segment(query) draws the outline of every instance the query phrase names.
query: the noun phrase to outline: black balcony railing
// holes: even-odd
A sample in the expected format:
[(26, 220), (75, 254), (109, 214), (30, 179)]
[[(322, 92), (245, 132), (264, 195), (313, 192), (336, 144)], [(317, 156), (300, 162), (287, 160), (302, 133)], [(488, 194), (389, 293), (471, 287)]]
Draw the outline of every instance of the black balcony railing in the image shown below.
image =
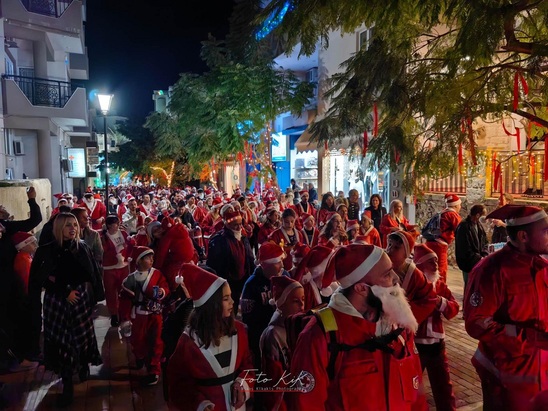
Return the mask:
[(74, 0), (21, 0), (26, 9), (31, 12), (48, 16), (55, 17), (60, 17), (72, 2)]
[(7, 79), (14, 80), (19, 87), (32, 104), (36, 106), (42, 106), (63, 108), (77, 88), (84, 86), (67, 82), (31, 77), (8, 75), (3, 75), (2, 78)]

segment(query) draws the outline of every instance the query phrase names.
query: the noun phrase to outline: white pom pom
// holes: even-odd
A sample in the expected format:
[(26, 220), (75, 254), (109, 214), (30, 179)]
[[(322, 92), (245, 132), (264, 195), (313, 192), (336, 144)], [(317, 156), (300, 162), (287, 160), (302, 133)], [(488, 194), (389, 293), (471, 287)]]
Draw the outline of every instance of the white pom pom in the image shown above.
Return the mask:
[(270, 299), (269, 300), (269, 304), (273, 306), (277, 305), (276, 304), (275, 300), (272, 298)]
[(325, 297), (330, 297), (333, 293), (333, 289), (330, 287), (326, 287), (328, 288), (323, 288), (320, 290), (320, 294)]
[(176, 285), (177, 284), (182, 284), (184, 281), (184, 277), (179, 275), (178, 274), (175, 278)]

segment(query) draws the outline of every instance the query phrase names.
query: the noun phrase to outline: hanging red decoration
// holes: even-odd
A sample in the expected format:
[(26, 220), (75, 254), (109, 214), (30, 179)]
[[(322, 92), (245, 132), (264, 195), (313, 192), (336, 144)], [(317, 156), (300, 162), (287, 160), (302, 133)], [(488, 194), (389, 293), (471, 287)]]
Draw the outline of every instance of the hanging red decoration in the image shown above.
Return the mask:
[(520, 143), (520, 130), (519, 128), (515, 128), (516, 132), (515, 133), (511, 133), (506, 127), (504, 121), (502, 121), (502, 126), (505, 133), (509, 136), (516, 136), (517, 142), (517, 150), (518, 154), (519, 154), (521, 150)]
[(514, 79), (513, 100), (513, 111), (517, 110), (518, 106), (519, 98), (519, 85), (521, 82), (521, 85), (523, 89), (524, 94), (527, 95), (528, 93), (528, 87), (527, 83), (525, 79), (519, 70), (515, 72)]
[(324, 147), (325, 151), (328, 151), (328, 143), (326, 140), (324, 143)]
[(496, 167), (495, 171), (494, 186), (494, 190), (497, 191), (500, 183), (500, 187), (502, 191), (502, 181), (501, 164), (499, 163)]
[(492, 158), (491, 169), (491, 174), (492, 178), (494, 178), (496, 166), (496, 152), (493, 152)]
[(376, 137), (378, 134), (378, 109), (376, 101), (373, 106), (373, 137)]
[(366, 153), (367, 155), (368, 141), (368, 134), (366, 129), (363, 134), (363, 146), (362, 155), (365, 159)]
[(459, 144), (458, 157), (458, 161), (459, 173), (461, 173), (463, 168), (463, 149), (462, 144)]
[(238, 162), (240, 163), (240, 166), (243, 166), (243, 163), (244, 157), (242, 153), (243, 152), (238, 152), (237, 155)]
[(545, 137), (544, 144), (544, 182), (548, 181), (548, 142), (547, 144), (546, 139)]
[(401, 156), (399, 152), (395, 147), (394, 150), (394, 155), (395, 163), (399, 165), (400, 164), (400, 160)]

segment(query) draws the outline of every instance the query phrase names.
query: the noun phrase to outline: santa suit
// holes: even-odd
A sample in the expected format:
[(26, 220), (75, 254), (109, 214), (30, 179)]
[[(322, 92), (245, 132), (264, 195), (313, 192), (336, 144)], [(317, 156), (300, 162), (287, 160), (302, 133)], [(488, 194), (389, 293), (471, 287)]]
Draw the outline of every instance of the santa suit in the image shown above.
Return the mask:
[(459, 305), (446, 284), (429, 277), (434, 280), (434, 290), (438, 296), (442, 298), (441, 306), (432, 313), (426, 320), (419, 324), (419, 327), (415, 335), (415, 342), (419, 351), (421, 362), (422, 370), (427, 369), (432, 391), (437, 409), (442, 410), (456, 410), (456, 402), (450, 379), (450, 374), (444, 339), (445, 338), (442, 315), (448, 320), (453, 318), (459, 313)]
[[(302, 278), (300, 282), (303, 286), (305, 298), (304, 305), (304, 311), (306, 312), (311, 309), (314, 308), (323, 303), (322, 299), (322, 295), (320, 294), (320, 290), (316, 283), (317, 277), (313, 277), (313, 275), (308, 271)], [(317, 276), (321, 277), (323, 273), (321, 271)]]
[(457, 227), (463, 218), (452, 208), (445, 208), (440, 215), (440, 226), (441, 236), (435, 241), (427, 241), (426, 245), (435, 252), (438, 258), (438, 264), (441, 281), (446, 282), (447, 278), (448, 262), (448, 246), (455, 240), (455, 232)]
[[(420, 394), (421, 373), (420, 364), (412, 334), (405, 331), (390, 346), (395, 350), (393, 355), (377, 350), (373, 352), (359, 348), (339, 353), (335, 365), (334, 379), (330, 380), (327, 371), (328, 362), (331, 355), (328, 350), (329, 337), (317, 323), (317, 318), (312, 318), (299, 336), (295, 350), (291, 357), (291, 374), (293, 378), (302, 377), (304, 392), (291, 392), (284, 395), (290, 410), (330, 410), (359, 411), (404, 411), (418, 408), (419, 403), (426, 405), (424, 399)], [(329, 304), (335, 318), (337, 327), (336, 336), (337, 342), (355, 346), (375, 336), (377, 324), (366, 320), (341, 293), (335, 293)], [(314, 387), (310, 390), (306, 389), (313, 379)]]
[[(465, 293), (464, 308), (466, 330), (471, 337), (480, 340), (472, 361), (480, 377), (484, 394), (484, 402), (488, 398), (493, 409), (508, 410), (527, 410), (533, 397), (542, 390), (548, 389), (548, 356), (546, 332), (548, 332), (548, 261), (541, 257), (520, 252), (509, 242), (500, 250), (482, 259), (471, 272)], [(536, 341), (544, 336), (544, 344)]]
[(178, 285), (175, 281), (175, 278), (179, 272), (181, 265), (192, 261), (196, 262), (195, 255), (195, 250), (187, 228), (184, 224), (174, 224), (168, 227), (164, 235), (159, 241), (155, 253), (155, 257), (154, 266), (160, 270), (165, 275), (171, 290), (175, 290)]
[(19, 280), (26, 295), (28, 294), (28, 290), (30, 269), (32, 262), (32, 256), (28, 253), (24, 251), (19, 251), (15, 257), (14, 264), (13, 268), (14, 272)]
[(320, 233), (318, 229), (314, 226), (313, 229), (312, 239), (309, 239), (309, 238), (304, 228), (301, 231), (302, 242), (312, 248), (318, 245)]
[[(211, 345), (207, 348), (203, 347), (198, 336), (187, 328), (179, 339), (176, 349), (169, 361), (167, 371), (169, 388), (169, 407), (174, 410), (187, 411), (203, 410), (207, 405), (214, 405), (215, 411), (229, 411), (234, 410), (231, 404), (231, 386), (236, 380), (243, 385), (246, 395), (246, 401), (249, 397), (249, 391), (253, 384), (251, 380), (255, 375), (253, 371), (253, 365), (248, 345), (245, 327), (240, 321), (234, 321), (238, 333), (230, 337), (226, 336), (221, 338), (221, 346)], [(222, 346), (227, 347), (223, 352), (231, 350), (229, 366), (221, 368), (215, 356)], [(237, 410), (245, 410), (245, 405)]]
[[(133, 353), (138, 360), (146, 360), (150, 373), (159, 375), (161, 371), (160, 364), (164, 346), (161, 336), (162, 330), (162, 322), (161, 305), (157, 302), (164, 299), (169, 293), (168, 284), (160, 271), (152, 268), (144, 272), (138, 271), (133, 272), (123, 281), (120, 296), (120, 316), (122, 321), (132, 321), (132, 327), (131, 343)], [(154, 300), (154, 286), (158, 286), (161, 297)], [(157, 312), (151, 311), (152, 304), (156, 305)], [(150, 302), (151, 306), (146, 306), (146, 302)]]
[(349, 244), (348, 240), (345, 240), (341, 241), (338, 239), (333, 237), (329, 237), (324, 234), (320, 234), (318, 241), (318, 244), (324, 246), (332, 248), (335, 248), (339, 246), (347, 245)]
[(398, 272), (401, 282), (401, 286), (404, 290), (414, 316), (419, 324), (426, 320), (435, 311), (437, 303), (437, 295), (433, 287), (432, 283), (428, 281), (424, 274), (417, 268), (413, 262), (409, 262), (402, 277)]
[(201, 227), (204, 225), (204, 221), (208, 215), (208, 211), (205, 207), (201, 206), (197, 206), (194, 210), (192, 214), (193, 217), (196, 223)]
[(298, 204), (290, 206), (290, 208), (294, 209), (297, 215), (295, 223), (295, 225), (300, 231), (303, 227), (300, 217), (304, 214), (309, 214), (316, 218), (316, 209), (309, 203), (308, 202), (304, 204), (300, 201)]
[[(261, 365), (261, 371), (273, 381), (268, 382), (266, 388), (270, 388), (280, 380), (284, 374), (289, 372), (289, 348), (287, 344), (287, 337), (284, 322), (284, 318), (277, 310), (273, 315), (268, 326), (263, 332), (260, 339)], [(284, 392), (268, 392), (266, 391), (256, 394), (262, 398), (261, 405), (268, 411), (285, 411), (288, 409), (283, 397)]]
[(267, 220), (260, 228), (258, 232), (257, 240), (259, 245), (268, 240), (270, 235), (276, 230), (278, 229), (278, 228), (274, 226)]
[(111, 315), (117, 315), (119, 302), (118, 296), (121, 289), (122, 282), (129, 275), (129, 270), (127, 258), (131, 253), (132, 246), (129, 242), (127, 233), (120, 229), (113, 237), (107, 232), (101, 232), (101, 241), (103, 248), (103, 279), (105, 291), (105, 296), (107, 307)]
[(402, 215), (401, 220), (395, 219), (391, 214), (387, 214), (382, 217), (380, 228), (380, 232), (382, 235), (382, 242), (383, 248), (387, 248), (387, 239), (388, 235), (392, 233), (394, 228), (399, 228), (405, 231), (413, 231), (414, 228), (410, 225), (406, 217)]
[(321, 228), (326, 224), (328, 220), (331, 215), (335, 210), (334, 209), (330, 210), (322, 208), (318, 211), (317, 216), (316, 222), (318, 227)]
[[(91, 220), (91, 228), (95, 230), (101, 230), (104, 220), (107, 215), (107, 210), (105, 205), (99, 200), (94, 198), (90, 201), (88, 201), (84, 198), (80, 204), (87, 209), (89, 216)], [(100, 218), (104, 218), (102, 222), (98, 222), (97, 220), (102, 219)]]
[(296, 229), (296, 227), (293, 229), (294, 233), (293, 239), (290, 238), (285, 228), (281, 227), (270, 233), (269, 240), (277, 244), (283, 244), (283, 248), (286, 256), (283, 260), (284, 269), (287, 271), (291, 270), (293, 266), (291, 251), (295, 245), (295, 244), (303, 242), (302, 235), (299, 230)]
[(149, 216), (153, 205), (152, 204), (150, 201), (148, 205), (146, 205), (143, 203), (142, 203), (138, 206), (139, 212), (140, 210), (145, 216)]
[(363, 230), (361, 226), (360, 229), (360, 235), (364, 237), (365, 241), (369, 244), (377, 246), (382, 248), (382, 244), (380, 235), (377, 229), (372, 225), (366, 230)]
[(214, 229), (215, 225), (219, 222), (223, 223), (222, 222), (222, 218), (218, 213), (216, 217), (215, 218), (211, 212), (207, 214), (207, 215), (203, 221), (203, 229), (204, 235), (211, 235), (215, 232)]

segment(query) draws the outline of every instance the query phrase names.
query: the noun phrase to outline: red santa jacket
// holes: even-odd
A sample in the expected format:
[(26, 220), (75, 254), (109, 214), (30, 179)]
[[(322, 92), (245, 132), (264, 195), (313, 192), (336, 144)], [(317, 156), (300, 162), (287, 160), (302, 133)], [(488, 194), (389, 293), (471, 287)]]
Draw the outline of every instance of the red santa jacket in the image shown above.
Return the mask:
[(32, 262), (32, 256), (28, 253), (23, 251), (19, 251), (15, 257), (13, 266), (14, 272), (22, 285), (25, 295), (28, 294), (28, 287), (29, 281), (30, 269)]
[(439, 240), (442, 240), (449, 245), (454, 241), (455, 237), (455, 233), (456, 229), (460, 222), (461, 222), (462, 218), (455, 210), (450, 208), (446, 208), (440, 215), (440, 228), (441, 234)]
[[(126, 321), (134, 319), (139, 315), (151, 315), (153, 312), (147, 309), (146, 301), (162, 301), (170, 294), (169, 287), (162, 273), (155, 268), (151, 268), (146, 276), (143, 275), (144, 281), (141, 285), (136, 279), (141, 273), (138, 271), (133, 272), (127, 276), (122, 283), (122, 287), (120, 292), (119, 307), (119, 316), (122, 321)], [(160, 291), (161, 297), (154, 299), (154, 286), (158, 286)]]
[(310, 241), (304, 229), (304, 227), (301, 231), (302, 239), (303, 239), (303, 243), (307, 245), (311, 248), (316, 247), (314, 246), (318, 245), (320, 233), (319, 230), (315, 227), (313, 227), (313, 231), (312, 240)]
[[(187, 328), (180, 338), (176, 348), (168, 364), (167, 375), (170, 409), (182, 411), (194, 411), (205, 408), (208, 403), (214, 405), (215, 411), (230, 411), (234, 409), (231, 405), (230, 386), (237, 380), (243, 384), (246, 391), (246, 399), (249, 395), (249, 391), (254, 385), (251, 381), (255, 376), (251, 353), (249, 349), (247, 334), (243, 323), (235, 321), (237, 333), (229, 339), (232, 353), (230, 364), (227, 371), (221, 369), (217, 360), (210, 350), (203, 347), (196, 335)], [(240, 410), (246, 410), (244, 405)]]
[[(91, 220), (91, 228), (95, 230), (101, 230), (105, 219), (107, 215), (107, 209), (105, 205), (100, 201), (96, 199), (93, 199), (93, 202), (90, 204), (83, 200), (80, 202), (80, 206), (85, 207)], [(104, 219), (101, 223), (97, 221), (102, 218)]]
[(294, 209), (297, 215), (295, 223), (295, 225), (300, 231), (303, 227), (303, 226), (300, 218), (302, 214), (309, 214), (316, 218), (316, 214), (317, 210), (309, 203), (306, 203), (306, 209), (305, 211), (305, 207), (302, 202), (299, 202), (299, 203), (295, 205), (291, 205), (290, 208)]
[(361, 226), (360, 228), (359, 235), (364, 237), (363, 238), (367, 243), (368, 244), (374, 245), (382, 248), (382, 244), (380, 235), (377, 229), (372, 225), (368, 228), (370, 229), (364, 230)]
[(387, 244), (387, 236), (394, 231), (391, 230), (396, 227), (400, 227), (407, 231), (412, 231), (413, 227), (409, 223), (408, 219), (403, 215), (400, 222), (393, 218), (391, 214), (387, 214), (382, 217), (380, 225), (380, 232), (382, 235), (383, 248), (386, 248)]
[(405, 291), (407, 298), (409, 302), (414, 316), (419, 324), (426, 320), (436, 309), (437, 301), (437, 296), (432, 283), (428, 281), (425, 275), (417, 268), (413, 262), (410, 262), (405, 273), (401, 279), (402, 283), (402, 287)]
[(210, 236), (211, 235), (215, 232), (215, 228), (214, 228), (218, 222), (222, 223), (222, 219), (220, 215), (218, 215), (214, 218), (211, 212), (206, 215), (203, 221), (203, 227), (202, 227), (204, 235)]
[(201, 206), (196, 206), (196, 207), (192, 213), (192, 215), (197, 224), (201, 227), (203, 227), (204, 223), (204, 221), (208, 215), (208, 211), (205, 207)]
[(258, 232), (257, 238), (258, 244), (261, 244), (269, 239), (269, 236), (278, 228), (274, 226), (268, 221), (266, 221), (260, 228)]
[[(465, 324), (468, 334), (479, 341), (478, 348), (472, 360), (476, 368), (480, 367), (490, 373), (503, 384), (520, 384), (520, 388), (535, 392), (548, 389), (548, 380), (542, 376), (548, 369), (548, 359), (546, 341), (546, 334), (548, 330), (548, 261), (542, 257), (521, 253), (509, 243), (500, 250), (482, 259), (474, 268), (470, 274), (465, 293), (464, 302)], [(544, 344), (537, 338), (544, 336)]]
[[(330, 380), (327, 371), (327, 367), (330, 356), (328, 349), (329, 338), (318, 324), (316, 318), (312, 318), (300, 334), (290, 365), (291, 377), (300, 379), (303, 392), (292, 392), (284, 394), (290, 410), (325, 411), (368, 411), (391, 410), (405, 411), (427, 409), (424, 397), (419, 390), (422, 379), (421, 367), (412, 334), (405, 331), (392, 345), (396, 354), (390, 354), (377, 350), (373, 352), (358, 348), (339, 354), (335, 366), (334, 379)], [(337, 302), (340, 298), (331, 300), (329, 305), (332, 309), (337, 325), (337, 342), (355, 346), (375, 336), (376, 324), (366, 320), (348, 303), (343, 305)]]
[(415, 342), (418, 344), (430, 344), (439, 342), (445, 338), (442, 315), (448, 320), (454, 318), (458, 313), (460, 308), (458, 303), (445, 282), (438, 280), (433, 284), (435, 293), (442, 298), (441, 306), (437, 309), (424, 321), (419, 324), (419, 327), (415, 335)]
[(272, 232), (269, 237), (269, 240), (277, 244), (281, 244), (283, 242), (283, 246), (286, 256), (283, 261), (285, 271), (291, 270), (293, 266), (291, 251), (295, 245), (295, 244), (303, 242), (302, 235), (300, 231), (294, 228), (294, 241), (290, 241), (290, 238), (284, 228), (280, 227)]
[[(117, 256), (116, 247), (112, 241), (108, 236), (106, 231), (102, 231), (100, 235), (103, 248), (103, 267), (114, 266), (118, 264), (118, 260)], [(131, 253), (133, 245), (129, 239), (128, 233), (123, 230), (120, 230), (125, 242), (125, 246), (121, 253), (123, 257), (125, 262), (127, 262), (127, 258)]]

